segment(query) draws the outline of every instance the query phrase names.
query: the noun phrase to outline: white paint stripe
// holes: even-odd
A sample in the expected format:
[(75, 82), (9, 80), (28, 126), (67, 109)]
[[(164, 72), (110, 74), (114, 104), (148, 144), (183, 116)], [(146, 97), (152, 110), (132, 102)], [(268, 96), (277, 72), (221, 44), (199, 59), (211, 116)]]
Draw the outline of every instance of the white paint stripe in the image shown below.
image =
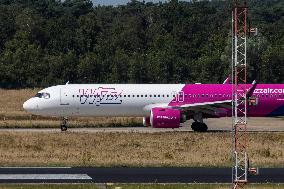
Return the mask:
[(93, 179), (86, 174), (0, 174), (0, 180), (5, 180), (3, 179), (12, 180), (25, 180), (29, 179), (34, 180), (89, 180)]
[(11, 169), (32, 169), (30, 168), (35, 169), (69, 169), (72, 167), (0, 167), (0, 169), (8, 169), (6, 168)]

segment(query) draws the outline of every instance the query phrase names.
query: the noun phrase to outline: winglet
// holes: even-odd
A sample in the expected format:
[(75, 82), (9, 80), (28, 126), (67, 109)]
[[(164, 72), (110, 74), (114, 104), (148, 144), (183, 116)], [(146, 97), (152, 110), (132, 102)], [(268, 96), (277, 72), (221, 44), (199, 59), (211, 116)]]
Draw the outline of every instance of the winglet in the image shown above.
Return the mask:
[(253, 93), (256, 88), (257, 84), (257, 82), (255, 79), (252, 83), (252, 87), (247, 91), (247, 97), (251, 97)]
[(227, 77), (225, 81), (224, 80), (223, 84), (230, 84), (230, 77)]
[(67, 81), (65, 85), (68, 85), (69, 83), (69, 81)]

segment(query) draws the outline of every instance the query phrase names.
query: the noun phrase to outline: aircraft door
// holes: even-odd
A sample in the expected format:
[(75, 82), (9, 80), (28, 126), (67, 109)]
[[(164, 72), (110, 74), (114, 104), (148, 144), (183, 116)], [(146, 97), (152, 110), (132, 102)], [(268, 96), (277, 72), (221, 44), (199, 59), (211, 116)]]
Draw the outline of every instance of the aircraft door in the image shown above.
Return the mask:
[(79, 105), (76, 103), (75, 98), (75, 94), (73, 94), (71, 90), (66, 87), (61, 87), (60, 90), (60, 104), (62, 112), (63, 115), (68, 116), (72, 116), (79, 115)]
[(64, 106), (68, 106), (70, 105), (70, 101), (72, 98), (71, 99), (71, 94), (68, 94), (68, 92), (66, 88), (67, 87), (61, 87), (60, 90), (60, 105)]

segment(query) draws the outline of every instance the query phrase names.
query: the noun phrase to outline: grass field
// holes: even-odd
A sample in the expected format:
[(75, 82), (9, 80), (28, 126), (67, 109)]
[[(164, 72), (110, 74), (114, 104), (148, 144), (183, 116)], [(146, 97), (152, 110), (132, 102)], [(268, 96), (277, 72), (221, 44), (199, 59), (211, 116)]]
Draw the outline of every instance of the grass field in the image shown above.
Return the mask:
[[(153, 133), (152, 134), (142, 133), (73, 133), (69, 132), (65, 133), (25, 132), (0, 132), (0, 166), (103, 166), (107, 167), (112, 166), (144, 167), (175, 166), (204, 167), (224, 167), (231, 166), (231, 139), (229, 133), (207, 133), (203, 134), (199, 133), (183, 132)], [(283, 167), (284, 163), (284, 134), (270, 133), (256, 133), (250, 135), (250, 139), (249, 154), (252, 165), (263, 167)]]
[[(136, 184), (129, 184), (125, 185), (113, 184), (115, 185), (107, 186), (107, 189), (226, 189), (230, 188), (230, 185), (226, 184), (170, 184), (166, 185), (162, 184), (146, 184), (142, 185)], [(49, 184), (36, 184), (30, 185), (26, 184), (28, 185), (0, 185), (0, 189), (98, 189), (98, 187), (94, 184), (69, 184), (63, 185), (53, 184), (47, 185)], [(246, 186), (246, 188), (251, 189), (282, 189), (284, 188), (284, 184), (250, 184)]]

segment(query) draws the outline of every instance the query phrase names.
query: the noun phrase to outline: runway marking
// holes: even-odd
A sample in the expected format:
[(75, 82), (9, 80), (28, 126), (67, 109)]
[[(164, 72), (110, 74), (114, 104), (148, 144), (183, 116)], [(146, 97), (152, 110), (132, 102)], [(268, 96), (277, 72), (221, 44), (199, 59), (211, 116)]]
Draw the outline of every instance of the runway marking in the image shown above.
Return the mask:
[(92, 178), (86, 174), (0, 174), (0, 180), (92, 180)]

